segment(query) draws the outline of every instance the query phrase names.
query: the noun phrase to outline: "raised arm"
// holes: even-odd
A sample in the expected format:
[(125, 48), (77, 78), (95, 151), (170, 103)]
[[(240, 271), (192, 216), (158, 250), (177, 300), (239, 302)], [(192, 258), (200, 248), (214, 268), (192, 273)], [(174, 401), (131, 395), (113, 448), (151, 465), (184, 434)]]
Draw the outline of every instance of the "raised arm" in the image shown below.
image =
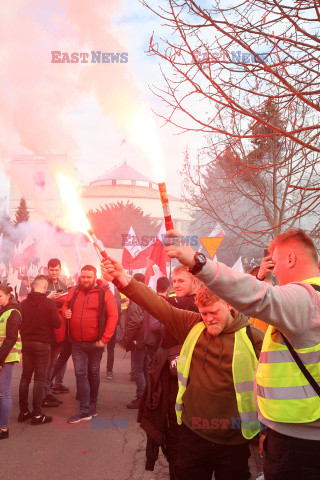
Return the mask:
[[(256, 317), (274, 326), (289, 336), (298, 336), (310, 326), (320, 308), (320, 296), (309, 284), (301, 282), (274, 287), (258, 280), (251, 275), (238, 272), (219, 262), (208, 261), (197, 276), (209, 289), (229, 303), (235, 309), (248, 315)], [(183, 264), (192, 268), (194, 264), (194, 252), (192, 247), (172, 245), (165, 248), (170, 258), (176, 258)], [(168, 236), (179, 236), (179, 232), (171, 231)]]
[(120, 263), (111, 258), (104, 261), (101, 265), (101, 270), (103, 274), (110, 275), (115, 279), (114, 282), (118, 289), (129, 298), (139, 305), (166, 326), (179, 341), (183, 342), (193, 325), (201, 319), (200, 315), (196, 313), (182, 310), (172, 307), (166, 300), (159, 296), (151, 289), (142, 283), (128, 277)]

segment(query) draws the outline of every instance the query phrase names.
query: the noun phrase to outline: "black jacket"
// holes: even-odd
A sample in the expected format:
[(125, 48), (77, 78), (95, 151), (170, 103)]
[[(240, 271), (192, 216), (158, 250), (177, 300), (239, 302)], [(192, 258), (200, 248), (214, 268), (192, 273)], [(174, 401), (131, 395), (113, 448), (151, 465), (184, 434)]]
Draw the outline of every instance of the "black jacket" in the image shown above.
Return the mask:
[[(171, 432), (171, 439), (174, 443), (179, 444), (179, 436), (181, 431), (176, 421), (175, 410), (175, 403), (178, 390), (178, 384), (177, 377), (172, 376), (170, 372), (168, 360), (170, 352), (170, 348), (178, 346), (179, 342), (167, 328), (165, 328), (161, 347), (157, 352), (151, 363), (147, 384), (140, 403), (137, 422), (138, 421), (142, 429), (147, 433), (148, 439), (146, 452), (147, 456), (147, 463), (154, 466), (156, 455), (152, 458), (148, 455), (152, 450), (153, 454), (160, 445), (169, 462), (174, 458), (174, 452), (166, 441), (166, 432), (168, 428)], [(169, 303), (177, 308), (198, 312), (198, 308), (195, 304), (195, 295), (183, 297), (171, 297), (166, 299)]]
[(22, 343), (25, 341), (37, 341), (43, 343), (52, 343), (53, 339), (53, 329), (56, 329), (60, 327), (61, 323), (58, 313), (56, 303), (55, 301), (46, 297), (46, 294), (37, 292), (31, 292), (24, 301), (21, 302), (20, 309), (22, 315), (21, 332)]
[(11, 309), (15, 309), (9, 316), (7, 320), (6, 329), (6, 337), (1, 346), (0, 347), (0, 366), (3, 366), (4, 362), (10, 351), (13, 347), (17, 341), (18, 333), (21, 322), (21, 315), (15, 310), (19, 310), (19, 307), (16, 301), (13, 299), (5, 306), (0, 308), (0, 319), (2, 314)]
[(145, 310), (131, 300), (127, 309), (125, 331), (121, 342), (124, 348), (128, 351), (145, 348), (144, 347), (145, 317)]

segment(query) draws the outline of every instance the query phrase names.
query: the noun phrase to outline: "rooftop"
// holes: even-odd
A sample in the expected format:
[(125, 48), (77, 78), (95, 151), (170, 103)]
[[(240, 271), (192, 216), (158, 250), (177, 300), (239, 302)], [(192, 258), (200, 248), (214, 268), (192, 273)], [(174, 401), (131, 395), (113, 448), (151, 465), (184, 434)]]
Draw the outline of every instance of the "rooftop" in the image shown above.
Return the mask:
[(90, 186), (96, 186), (119, 185), (127, 185), (146, 186), (150, 188), (157, 188), (157, 184), (152, 180), (148, 178), (144, 175), (131, 166), (124, 162), (124, 163), (109, 170), (90, 182)]

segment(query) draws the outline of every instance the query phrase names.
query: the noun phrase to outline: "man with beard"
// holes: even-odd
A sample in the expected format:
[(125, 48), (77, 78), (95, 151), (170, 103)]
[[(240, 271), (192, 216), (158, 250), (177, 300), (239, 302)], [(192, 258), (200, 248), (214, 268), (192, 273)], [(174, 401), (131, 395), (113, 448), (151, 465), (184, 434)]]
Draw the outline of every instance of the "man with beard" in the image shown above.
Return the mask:
[[(236, 272), (220, 262), (208, 262), (202, 259), (189, 247), (169, 245), (166, 251), (171, 258), (176, 258), (190, 269), (196, 269), (197, 276), (213, 292), (242, 312), (255, 317), (269, 324), (255, 376), (254, 390), (259, 417), (262, 423), (268, 427), (263, 446), (265, 453), (263, 473), (266, 480), (287, 480), (320, 479), (320, 388), (320, 280), (317, 248), (312, 239), (304, 230), (294, 228), (279, 234), (272, 239), (268, 248), (270, 255), (266, 265), (278, 279), (279, 287), (255, 280), (252, 276)], [(178, 231), (167, 232), (167, 236), (179, 236)]]
[[(176, 411), (178, 423), (182, 425), (178, 457), (175, 472), (175, 480), (208, 480), (214, 473), (216, 480), (229, 479), (246, 480), (250, 478), (248, 459), (250, 455), (249, 441), (260, 432), (257, 411), (254, 403), (253, 384), (254, 374), (262, 344), (263, 332), (248, 324), (248, 319), (233, 308), (203, 285), (199, 288), (195, 301), (200, 313), (181, 310), (173, 307), (147, 287), (128, 276), (119, 262), (110, 258), (102, 263), (102, 271), (114, 277), (113, 283), (126, 295), (165, 325), (183, 346), (177, 364), (179, 389), (176, 401)], [(193, 275), (200, 271), (195, 268), (188, 271)], [(201, 259), (205, 262), (205, 257), (201, 253)]]
[(72, 347), (72, 356), (74, 364), (77, 384), (77, 396), (80, 402), (80, 411), (76, 414), (69, 418), (68, 422), (72, 424), (87, 420), (97, 415), (97, 400), (100, 381), (100, 365), (105, 345), (111, 339), (117, 324), (118, 317), (116, 301), (109, 287), (104, 285), (96, 276), (96, 268), (90, 265), (86, 265), (81, 270), (79, 285), (70, 289), (63, 310), (65, 317), (69, 323), (69, 329)]

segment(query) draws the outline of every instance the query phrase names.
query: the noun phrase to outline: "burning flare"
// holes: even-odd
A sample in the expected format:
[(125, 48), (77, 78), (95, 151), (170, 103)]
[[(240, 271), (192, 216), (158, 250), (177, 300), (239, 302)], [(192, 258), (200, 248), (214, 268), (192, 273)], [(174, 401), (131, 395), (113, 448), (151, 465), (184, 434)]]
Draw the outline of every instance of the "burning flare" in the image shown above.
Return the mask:
[(69, 280), (70, 274), (70, 272), (67, 266), (65, 265), (64, 264), (63, 268), (65, 275)]
[(88, 235), (88, 230), (91, 229), (90, 223), (83, 210), (78, 197), (78, 193), (76, 185), (72, 179), (60, 173), (56, 175), (57, 178), (60, 194), (62, 201), (66, 207), (65, 212), (65, 219), (67, 224), (66, 228), (74, 232), (81, 232)]
[(100, 256), (106, 259), (107, 255), (102, 244), (95, 235), (87, 217), (83, 210), (78, 197), (77, 187), (72, 179), (58, 172), (57, 179), (61, 198), (66, 207), (66, 213), (65, 218), (67, 222), (67, 228), (72, 231), (79, 231), (87, 235), (87, 236), (95, 248), (100, 260)]

